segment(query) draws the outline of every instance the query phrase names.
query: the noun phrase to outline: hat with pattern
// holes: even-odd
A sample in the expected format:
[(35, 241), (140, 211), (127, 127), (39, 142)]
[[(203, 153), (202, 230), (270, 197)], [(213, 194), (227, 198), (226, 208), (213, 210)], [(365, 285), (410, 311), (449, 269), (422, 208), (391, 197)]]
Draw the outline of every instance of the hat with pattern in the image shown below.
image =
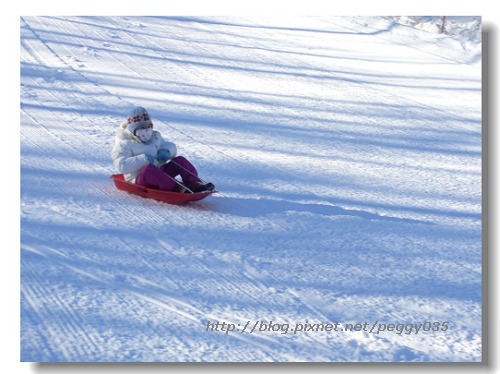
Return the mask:
[(128, 127), (129, 131), (135, 134), (135, 130), (139, 127), (143, 125), (152, 125), (151, 119), (146, 109), (142, 107), (138, 106), (130, 111), (127, 119)]

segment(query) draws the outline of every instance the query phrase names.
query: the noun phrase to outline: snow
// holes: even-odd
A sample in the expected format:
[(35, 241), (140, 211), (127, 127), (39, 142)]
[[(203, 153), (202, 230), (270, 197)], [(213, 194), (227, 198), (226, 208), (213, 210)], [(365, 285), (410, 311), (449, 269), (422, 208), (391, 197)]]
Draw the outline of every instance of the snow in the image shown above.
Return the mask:
[[(280, 361), (307, 362), (481, 361), (481, 263), (481, 20), (477, 17), (447, 17), (446, 33), (438, 33), (441, 17), (99, 17), (21, 17), (21, 361), (50, 362)], [(110, 156), (115, 131), (132, 106), (142, 105), (150, 111), (156, 128), (180, 150), (220, 192), (200, 202), (178, 207), (118, 192), (109, 176), (115, 173)], [(345, 331), (346, 323), (360, 328)]]

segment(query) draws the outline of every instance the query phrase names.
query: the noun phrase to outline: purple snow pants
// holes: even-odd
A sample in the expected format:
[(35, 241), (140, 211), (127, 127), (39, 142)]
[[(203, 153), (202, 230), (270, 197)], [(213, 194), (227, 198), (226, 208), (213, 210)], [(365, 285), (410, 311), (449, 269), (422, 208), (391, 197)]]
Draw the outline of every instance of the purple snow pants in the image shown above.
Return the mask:
[(153, 165), (149, 165), (141, 169), (136, 178), (136, 184), (142, 185), (148, 187), (163, 190), (174, 191), (179, 186), (173, 179), (180, 174), (183, 184), (195, 181), (199, 181), (198, 173), (194, 166), (185, 158), (181, 156), (179, 156), (172, 159), (170, 162), (159, 167)]

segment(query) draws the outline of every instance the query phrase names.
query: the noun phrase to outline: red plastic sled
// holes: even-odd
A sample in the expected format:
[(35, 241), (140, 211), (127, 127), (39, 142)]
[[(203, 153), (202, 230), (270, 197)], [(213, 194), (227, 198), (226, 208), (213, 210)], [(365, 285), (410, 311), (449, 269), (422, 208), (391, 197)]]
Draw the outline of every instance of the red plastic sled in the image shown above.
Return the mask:
[(116, 174), (111, 176), (117, 189), (146, 198), (150, 198), (170, 204), (178, 205), (192, 201), (197, 201), (205, 198), (213, 193), (218, 191), (213, 191), (194, 193), (184, 193), (160, 190), (139, 185), (129, 182), (125, 180), (123, 174)]

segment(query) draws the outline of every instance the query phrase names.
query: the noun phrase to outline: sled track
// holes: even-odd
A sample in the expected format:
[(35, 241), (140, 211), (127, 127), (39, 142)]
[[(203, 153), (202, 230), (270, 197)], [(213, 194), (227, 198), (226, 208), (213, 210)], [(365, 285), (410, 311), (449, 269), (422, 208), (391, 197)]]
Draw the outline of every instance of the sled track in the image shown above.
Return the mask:
[[(56, 344), (62, 336), (66, 341), (62, 346), (67, 346), (68, 340), (77, 343), (68, 345), (77, 347), (75, 352), (63, 351), (64, 361), (74, 361), (81, 357), (86, 357), (96, 361), (101, 360), (95, 355), (104, 344), (88, 333), (83, 327), (75, 312), (62, 301), (40, 286), (23, 287), (23, 295), (37, 315), (40, 321), (58, 321), (57, 325), (47, 328)], [(74, 265), (76, 259), (68, 260), (53, 254), (58, 252), (47, 249), (42, 251), (25, 246), (23, 249), (47, 259), (51, 264), (64, 267), (74, 273), (88, 278), (103, 285), (107, 288), (116, 292), (127, 294), (133, 299), (139, 299), (182, 317), (188, 324), (193, 323), (197, 326), (203, 326), (212, 318), (202, 311), (175, 297), (168, 296), (168, 292), (163, 287), (159, 287), (153, 283), (143, 280), (149, 286), (147, 291), (130, 284), (124, 285), (118, 282), (108, 274), (94, 271), (90, 273)], [(264, 352), (268, 352), (269, 356), (259, 359), (268, 360), (275, 360), (277, 356), (276, 347), (277, 341), (266, 337), (234, 334), (230, 338), (235, 338), (256, 347)], [(44, 300), (44, 304), (49, 304), (63, 310), (63, 316), (59, 313), (56, 317), (47, 312), (48, 308), (38, 308), (39, 302), (34, 300)], [(26, 277), (33, 279), (37, 284), (43, 284), (42, 279), (37, 275), (37, 271), (31, 271), (25, 268), (24, 273)], [(292, 359), (293, 355), (288, 357), (286, 353), (281, 353), (281, 360)], [(272, 343), (273, 347), (269, 347), (268, 343)], [(156, 287), (158, 291), (152, 291)]]
[[(58, 293), (53, 291), (43, 277), (38, 274), (38, 270), (33, 268), (30, 264), (25, 261), (22, 267), (23, 276), (27, 279), (30, 279), (29, 286), (21, 286), (21, 292), (45, 330), (49, 333), (50, 339), (45, 339), (44, 344), (49, 352), (49, 359), (62, 360), (54, 352), (61, 352), (63, 356), (63, 361), (70, 362), (76, 360), (80, 357), (95, 357), (96, 353), (99, 353), (104, 342), (88, 328), (90, 326), (84, 326), (80, 318), (72, 306), (58, 296)], [(55, 266), (58, 262), (50, 261), (51, 266)], [(40, 307), (41, 299), (43, 304), (49, 307)]]

